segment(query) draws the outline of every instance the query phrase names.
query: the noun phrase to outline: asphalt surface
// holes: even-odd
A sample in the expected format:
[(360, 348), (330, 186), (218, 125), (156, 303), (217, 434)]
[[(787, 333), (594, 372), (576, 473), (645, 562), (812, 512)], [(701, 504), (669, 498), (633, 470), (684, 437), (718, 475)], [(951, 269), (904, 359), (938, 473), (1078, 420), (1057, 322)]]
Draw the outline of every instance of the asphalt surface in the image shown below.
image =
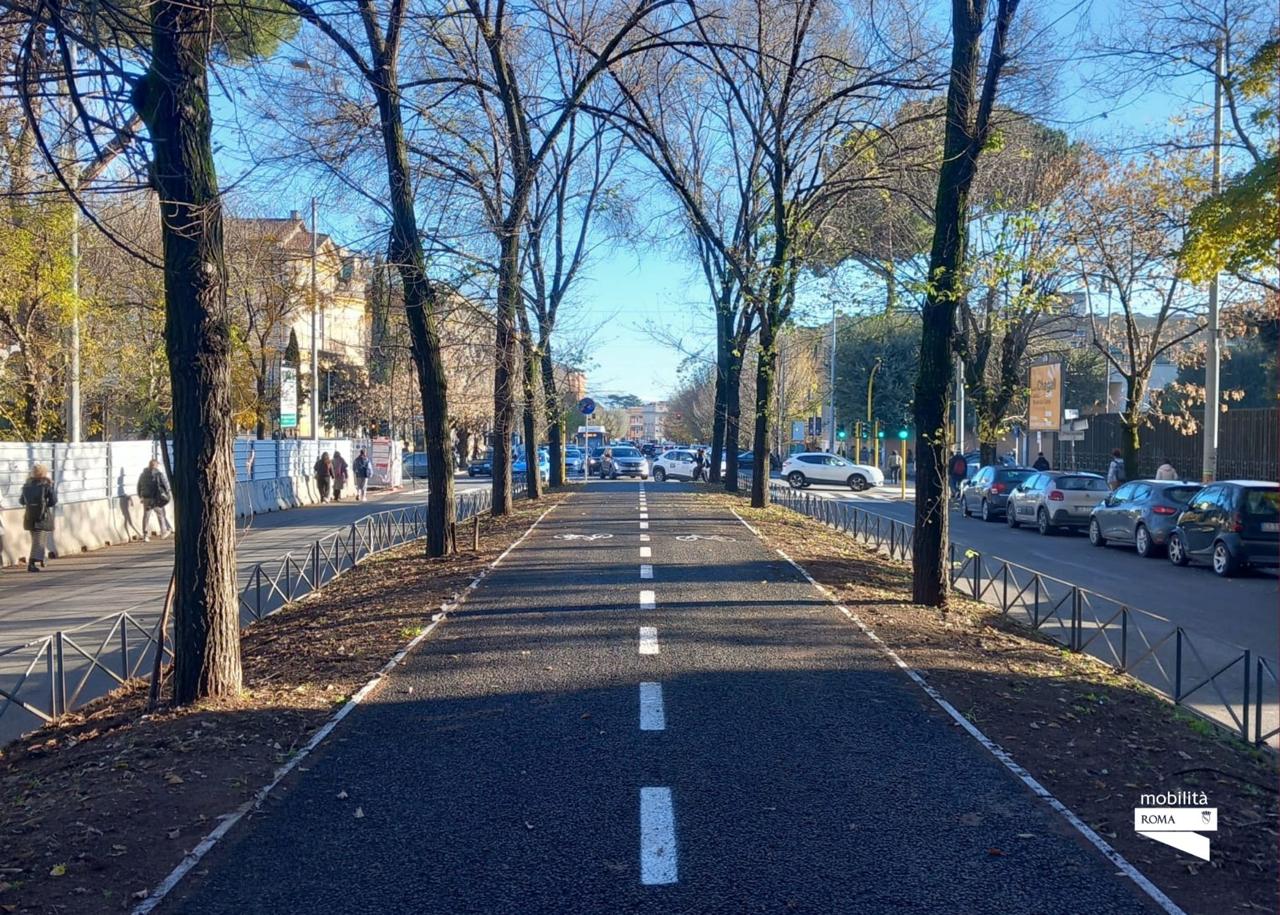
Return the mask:
[[(1280, 600), (1280, 580), (1271, 571), (1250, 571), (1229, 579), (1218, 578), (1206, 564), (1177, 569), (1163, 556), (1142, 560), (1131, 546), (1116, 545), (1101, 549), (1092, 546), (1084, 532), (1064, 532), (1045, 538), (1026, 525), (1016, 530), (1008, 528), (1002, 517), (993, 523), (965, 517), (953, 508), (950, 527), (952, 540), (960, 546), (1016, 563), (1164, 617), (1177, 624), (1273, 658), (1280, 658), (1280, 631), (1275, 620)], [(812, 495), (849, 502), (861, 508), (911, 523), (914, 517), (913, 490), (909, 490), (909, 502), (900, 501), (898, 487), (886, 487), (859, 495), (841, 487), (814, 486), (803, 491)]]
[[(641, 529), (638, 483), (592, 483), (552, 513), (328, 740), (254, 817), (236, 826), (160, 909), (170, 913), (715, 913), (802, 912), (1131, 913), (1149, 910), (1144, 896), (938, 709), (786, 564), (729, 514), (695, 505), (685, 486), (647, 486), (647, 530)], [(641, 580), (641, 563), (652, 565), (653, 580)]]

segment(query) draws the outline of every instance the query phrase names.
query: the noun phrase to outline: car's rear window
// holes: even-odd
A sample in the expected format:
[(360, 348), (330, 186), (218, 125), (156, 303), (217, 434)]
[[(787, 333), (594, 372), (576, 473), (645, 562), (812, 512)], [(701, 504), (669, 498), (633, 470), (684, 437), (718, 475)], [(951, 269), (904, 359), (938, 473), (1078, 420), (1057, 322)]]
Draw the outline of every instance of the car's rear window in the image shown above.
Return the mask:
[(1055, 483), (1057, 489), (1065, 491), (1108, 491), (1109, 488), (1104, 480), (1096, 477), (1073, 476), (1059, 477)]
[(1244, 511), (1248, 516), (1265, 519), (1274, 519), (1280, 516), (1280, 490), (1249, 489), (1245, 491)]
[(1034, 471), (1030, 470), (998, 470), (996, 474), (996, 480), (1005, 481), (1016, 483), (1021, 483), (1033, 475)]
[(1201, 487), (1197, 486), (1172, 486), (1164, 488), (1161, 492), (1161, 495), (1168, 500), (1181, 504), (1188, 504), (1191, 498)]

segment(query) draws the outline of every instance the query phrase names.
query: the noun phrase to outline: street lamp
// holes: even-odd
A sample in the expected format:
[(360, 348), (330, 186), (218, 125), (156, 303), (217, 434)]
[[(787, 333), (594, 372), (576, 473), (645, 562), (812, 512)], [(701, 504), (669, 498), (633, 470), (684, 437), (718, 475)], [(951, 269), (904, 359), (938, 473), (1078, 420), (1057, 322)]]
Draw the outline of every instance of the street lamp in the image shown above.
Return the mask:
[(906, 498), (907, 458), (907, 442), (909, 435), (909, 430), (905, 428), (899, 430), (898, 437), (900, 441), (900, 496), (904, 502)]

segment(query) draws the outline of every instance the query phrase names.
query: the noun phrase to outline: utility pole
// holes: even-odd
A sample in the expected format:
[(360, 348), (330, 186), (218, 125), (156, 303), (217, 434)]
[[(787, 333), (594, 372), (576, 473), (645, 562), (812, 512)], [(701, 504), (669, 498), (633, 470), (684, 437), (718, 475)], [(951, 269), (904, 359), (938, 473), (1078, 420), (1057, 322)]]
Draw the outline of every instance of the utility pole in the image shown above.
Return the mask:
[(836, 429), (836, 355), (837, 333), (837, 311), (836, 302), (833, 297), (832, 309), (829, 369), (830, 401), (828, 438), (830, 445), (828, 452), (834, 454), (837, 448)]
[[(67, 406), (67, 426), (68, 438), (71, 443), (82, 442), (81, 371), (81, 323), (79, 294), (80, 278), (80, 215), (78, 206), (73, 199), (71, 207), (71, 219), (69, 253), (71, 270), (70, 285), (72, 309), (69, 343), (69, 386)], [(67, 75), (68, 101), (68, 165), (72, 190), (79, 191), (75, 136), (76, 114), (72, 100), (75, 72), (78, 58), (76, 45), (71, 43), (69, 57), (71, 71)]]
[[(878, 457), (879, 446), (875, 435), (879, 425), (873, 421), (873, 401), (874, 379), (876, 373), (881, 366), (881, 357), (876, 357), (874, 364), (869, 374), (867, 390), (867, 401), (866, 405), (867, 419), (867, 427), (870, 445)], [(878, 460), (873, 460), (874, 465)]]
[(311, 201), (311, 243), (310, 262), (311, 336), (311, 391), (310, 404), (312, 440), (318, 442), (319, 438), (319, 383), (318, 379), (319, 363), (318, 357), (319, 347), (319, 323), (317, 281), (318, 232), (317, 225), (317, 209), (315, 197)]
[(956, 431), (957, 449), (961, 454), (965, 453), (965, 391), (962, 365), (957, 360), (956, 369), (955, 387), (956, 395)]
[[(1216, 272), (1210, 283), (1208, 298), (1209, 317), (1205, 375), (1205, 405), (1203, 438), (1202, 481), (1206, 483), (1215, 481), (1219, 432), (1220, 370), (1219, 282)], [(1221, 163), (1223, 120), (1223, 106), (1224, 50), (1223, 43), (1220, 38), (1216, 43), (1214, 90), (1214, 134), (1212, 164), (1212, 194), (1216, 196), (1221, 192)]]

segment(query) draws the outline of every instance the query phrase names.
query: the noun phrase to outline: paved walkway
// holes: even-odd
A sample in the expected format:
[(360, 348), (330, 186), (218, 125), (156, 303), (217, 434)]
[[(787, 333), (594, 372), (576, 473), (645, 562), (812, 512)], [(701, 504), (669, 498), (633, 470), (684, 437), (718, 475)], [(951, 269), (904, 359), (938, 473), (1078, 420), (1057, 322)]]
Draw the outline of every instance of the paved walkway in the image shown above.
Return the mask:
[(785, 563), (728, 513), (697, 504), (684, 486), (593, 483), (551, 514), (371, 698), (344, 721), (256, 817), (237, 825), (160, 910), (171, 913), (727, 913), (782, 912), (1131, 913), (1148, 910), (1135, 888), (940, 711)]

